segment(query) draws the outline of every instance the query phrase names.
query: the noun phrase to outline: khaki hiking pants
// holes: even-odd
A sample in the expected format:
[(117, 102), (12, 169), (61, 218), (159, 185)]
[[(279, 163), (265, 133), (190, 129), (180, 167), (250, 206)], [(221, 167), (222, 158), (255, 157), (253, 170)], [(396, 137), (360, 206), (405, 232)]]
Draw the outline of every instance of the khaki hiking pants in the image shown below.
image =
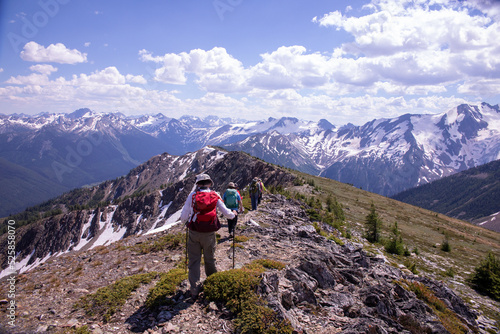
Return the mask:
[(197, 295), (199, 292), (200, 268), (202, 251), (203, 251), (205, 271), (207, 277), (217, 272), (215, 256), (216, 242), (216, 232), (198, 232), (189, 230), (189, 234), (187, 247), (189, 262), (188, 266), (189, 272), (188, 276), (190, 285), (190, 290), (192, 294)]

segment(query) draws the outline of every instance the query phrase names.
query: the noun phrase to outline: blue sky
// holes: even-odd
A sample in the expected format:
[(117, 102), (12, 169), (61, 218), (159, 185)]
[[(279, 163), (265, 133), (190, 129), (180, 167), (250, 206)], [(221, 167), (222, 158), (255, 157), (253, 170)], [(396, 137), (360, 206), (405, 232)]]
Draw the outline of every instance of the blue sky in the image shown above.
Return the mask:
[(310, 120), (327, 119), (335, 124), (361, 124), (374, 118), (394, 117), (407, 113), (436, 113), (443, 112), (461, 103), (500, 103), (500, 9), (497, 1), (487, 0), (454, 1), (442, 0), (301, 1), (227, 0), (188, 1), (174, 0), (119, 1), (73, 0), (0, 0), (0, 113), (71, 112), (78, 108), (87, 107), (98, 112), (121, 112), (128, 115), (160, 112), (171, 117), (185, 115), (235, 117), (251, 120), (287, 116)]

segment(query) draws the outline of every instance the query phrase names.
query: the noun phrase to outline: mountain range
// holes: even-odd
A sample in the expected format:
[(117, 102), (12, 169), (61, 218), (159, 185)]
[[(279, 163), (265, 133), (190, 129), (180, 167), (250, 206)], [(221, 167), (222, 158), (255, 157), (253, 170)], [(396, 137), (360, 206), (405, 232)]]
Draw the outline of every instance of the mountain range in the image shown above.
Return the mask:
[(197, 150), (207, 145), (218, 145), (230, 150), (243, 151), (269, 162), (312, 174), (334, 179), (370, 191), (389, 196), (405, 190), (500, 158), (500, 107), (484, 103), (480, 105), (462, 105), (437, 115), (404, 115), (396, 118), (374, 120), (361, 126), (348, 125), (336, 127), (324, 119), (317, 122), (305, 121), (287, 117), (257, 121), (248, 121), (211, 116), (204, 118), (189, 116), (173, 119), (161, 114), (130, 117), (119, 114), (100, 114), (87, 109), (80, 109), (70, 114), (0, 115), (0, 164), (8, 165), (0, 176), (0, 182), (7, 184), (16, 178), (21, 181), (14, 186), (1, 188), (0, 217), (17, 212), (74, 188), (118, 177), (153, 156), (166, 152), (172, 155), (180, 155)]
[[(480, 106), (462, 105), (438, 115), (404, 115), (396, 118), (374, 120), (362, 126), (348, 126), (337, 129), (321, 120), (315, 128), (287, 133), (272, 131), (250, 137), (240, 142), (224, 146), (227, 148), (244, 151), (252, 155), (277, 164), (333, 179), (373, 192), (387, 196), (393, 195), (402, 191), (500, 158), (500, 110), (498, 106), (491, 106), (484, 103)], [(298, 123), (298, 121), (289, 119), (289, 123)]]

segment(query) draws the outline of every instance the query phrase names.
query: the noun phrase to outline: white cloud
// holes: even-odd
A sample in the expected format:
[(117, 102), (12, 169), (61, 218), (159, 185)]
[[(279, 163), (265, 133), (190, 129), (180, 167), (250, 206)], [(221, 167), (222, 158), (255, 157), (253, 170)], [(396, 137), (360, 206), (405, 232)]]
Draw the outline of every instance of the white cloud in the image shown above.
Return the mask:
[(80, 76), (73, 76), (72, 80), (66, 81), (64, 80), (67, 84), (75, 86), (87, 86), (91, 85), (96, 86), (120, 86), (127, 85), (130, 83), (140, 84), (145, 85), (147, 82), (142, 75), (137, 76), (129, 74), (125, 75), (121, 74), (117, 68), (113, 66), (105, 68), (104, 70), (94, 72), (89, 75), (85, 74), (80, 74)]
[(0, 73), (4, 71), (4, 69), (2, 68), (0, 68)]
[(225, 49), (220, 47), (216, 47), (208, 51), (197, 49), (192, 50), (188, 53), (184, 52), (177, 54), (168, 53), (163, 56), (152, 56), (147, 50), (141, 50), (139, 53), (141, 61), (158, 63), (160, 67), (155, 70), (154, 75), (154, 79), (160, 82), (172, 84), (182, 85), (186, 84), (187, 80), (186, 73), (194, 73), (198, 78), (195, 82), (203, 89), (210, 92), (228, 92), (241, 91), (244, 81), (242, 77), (244, 70), (242, 63), (227, 53)]
[(268, 89), (305, 88), (321, 87), (330, 80), (332, 67), (327, 58), (317, 53), (310, 54), (306, 54), (306, 49), (302, 46), (293, 46), (289, 47), (281, 47), (270, 54), (262, 54), (263, 61), (250, 69), (249, 82), (252, 87)]
[(20, 54), (22, 59), (26, 61), (37, 62), (52, 62), (64, 64), (74, 64), (78, 63), (87, 62), (87, 54), (79, 51), (75, 49), (71, 50), (67, 48), (64, 44), (60, 43), (54, 44), (50, 44), (46, 49), (44, 46), (40, 45), (35, 42), (31, 41), (26, 44)]
[(51, 65), (43, 64), (37, 64), (39, 65), (34, 65), (30, 67), (30, 69), (31, 71), (40, 73), (45, 75), (49, 75), (50, 73), (55, 72), (58, 70), (57, 68)]
[(312, 20), (321, 26), (330, 27), (347, 32), (354, 38), (353, 42), (344, 44), (334, 52), (338, 60), (338, 65), (333, 75), (334, 80), (349, 84), (360, 85), (366, 88), (381, 87), (383, 83), (400, 86), (400, 90), (408, 90), (408, 87), (418, 86), (420, 91), (425, 87), (429, 87), (432, 93), (437, 85), (450, 85), (464, 79), (478, 76), (500, 78), (500, 58), (499, 53), (500, 25), (487, 16), (470, 14), (471, 4), (481, 2), (485, 5), (486, 1), (458, 2), (451, 2), (443, 0), (426, 1), (392, 0), (374, 0), (365, 8), (370, 9), (371, 13), (360, 17), (350, 17), (342, 15), (339, 11), (329, 13), (320, 18), (316, 17)]
[(143, 84), (147, 83), (143, 77), (129, 74), (121, 74), (116, 67), (110, 67), (87, 74), (74, 75), (69, 79), (62, 77), (50, 79), (49, 75), (57, 69), (48, 65), (35, 65), (30, 68), (36, 72), (26, 76), (12, 77), (5, 82), (11, 86), (0, 87), (0, 101), (10, 101), (11, 105), (18, 106), (19, 108), (29, 106), (34, 107), (38, 110), (45, 108), (53, 110), (57, 106), (63, 106), (70, 109), (83, 105), (94, 107), (99, 110), (114, 111), (119, 110), (130, 113), (147, 112), (154, 110), (165, 111), (179, 107), (178, 99), (171, 93), (164, 91), (147, 90)]
[(36, 86), (44, 86), (49, 84), (50, 83), (47, 75), (43, 74), (33, 73), (32, 74), (25, 76), (18, 76), (9, 78), (6, 82), (8, 84), (20, 85), (31, 86), (31, 87)]
[(469, 95), (481, 96), (484, 98), (489, 98), (497, 95), (500, 90), (500, 79), (480, 79), (476, 80), (470, 80), (460, 85), (457, 89), (458, 93)]
[(84, 43), (85, 48), (86, 47), (89, 47), (91, 44), (91, 42), (88, 42)]

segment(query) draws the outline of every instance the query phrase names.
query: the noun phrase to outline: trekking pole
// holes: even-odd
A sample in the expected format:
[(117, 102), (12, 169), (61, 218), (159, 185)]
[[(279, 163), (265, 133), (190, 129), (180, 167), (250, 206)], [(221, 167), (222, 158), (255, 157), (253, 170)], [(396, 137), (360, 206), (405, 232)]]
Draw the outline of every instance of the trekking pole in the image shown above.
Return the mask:
[(187, 273), (188, 263), (188, 229), (186, 226), (186, 236), (185, 259), (185, 273)]
[(236, 268), (235, 267), (235, 238), (236, 224), (233, 229), (233, 241), (232, 245), (233, 251), (233, 262), (232, 269)]

